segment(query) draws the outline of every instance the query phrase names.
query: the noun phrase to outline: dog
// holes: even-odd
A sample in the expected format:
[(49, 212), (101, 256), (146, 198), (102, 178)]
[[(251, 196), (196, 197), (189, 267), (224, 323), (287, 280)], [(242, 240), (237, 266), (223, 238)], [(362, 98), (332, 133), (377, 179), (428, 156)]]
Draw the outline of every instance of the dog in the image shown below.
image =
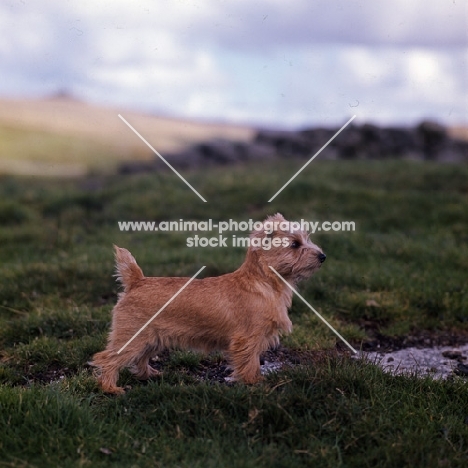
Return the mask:
[(128, 250), (114, 246), (117, 276), (124, 288), (112, 313), (112, 324), (106, 349), (94, 355), (91, 365), (95, 367), (99, 386), (105, 393), (122, 394), (125, 390), (117, 385), (120, 368), (128, 367), (137, 378), (146, 380), (161, 373), (149, 365), (150, 358), (167, 348), (190, 349), (204, 352), (221, 351), (226, 353), (233, 371), (233, 378), (248, 384), (254, 384), (262, 379), (260, 368), (260, 356), (263, 351), (278, 344), (281, 334), (292, 332), (292, 324), (288, 316), (288, 310), (292, 304), (292, 290), (271, 270), (270, 265), (293, 287), (301, 280), (309, 277), (320, 268), (326, 257), (322, 250), (310, 240), (306, 231), (288, 229), (289, 224), (280, 213), (263, 220), (262, 229), (253, 231), (250, 235), (250, 243), (244, 263), (234, 272), (215, 277), (195, 279), (132, 340), (135, 334), (190, 280), (185, 277), (146, 277)]

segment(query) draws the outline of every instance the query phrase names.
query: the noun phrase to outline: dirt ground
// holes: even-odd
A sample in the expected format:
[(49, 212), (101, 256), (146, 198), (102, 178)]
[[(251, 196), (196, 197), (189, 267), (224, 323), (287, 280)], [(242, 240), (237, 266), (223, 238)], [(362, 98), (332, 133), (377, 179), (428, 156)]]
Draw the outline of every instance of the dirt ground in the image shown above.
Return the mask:
[[(360, 350), (357, 355), (352, 356), (348, 348), (342, 343), (338, 343), (335, 349), (323, 351), (297, 350), (291, 349), (281, 346), (263, 353), (260, 360), (262, 374), (300, 365), (319, 363), (331, 356), (351, 357), (355, 359), (364, 359), (368, 362), (379, 365), (385, 370), (394, 374), (429, 375), (435, 378), (452, 378), (456, 375), (468, 378), (468, 335), (452, 332), (438, 333), (424, 332), (403, 337), (392, 338), (377, 335), (372, 339), (359, 345), (355, 343), (355, 347)], [(216, 382), (228, 384), (232, 382), (231, 370), (227, 361), (221, 357), (206, 356), (196, 365), (180, 365), (177, 370), (200, 381)], [(73, 370), (52, 364), (47, 370), (25, 376), (25, 386), (34, 382), (49, 383), (60, 380), (73, 374)], [(170, 351), (166, 351), (150, 362), (153, 367), (161, 371), (170, 366)]]

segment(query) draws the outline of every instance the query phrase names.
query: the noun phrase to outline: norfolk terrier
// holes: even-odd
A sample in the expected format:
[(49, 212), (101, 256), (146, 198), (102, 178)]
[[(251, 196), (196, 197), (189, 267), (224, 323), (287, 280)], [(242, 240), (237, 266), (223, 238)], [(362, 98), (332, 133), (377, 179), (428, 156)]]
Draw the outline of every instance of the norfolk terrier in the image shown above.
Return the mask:
[(280, 335), (291, 332), (292, 324), (288, 316), (288, 310), (292, 303), (292, 290), (271, 270), (270, 265), (293, 287), (301, 280), (309, 277), (320, 268), (326, 257), (320, 248), (311, 242), (306, 231), (289, 229), (289, 224), (280, 213), (267, 218), (262, 225), (263, 229), (250, 233), (250, 243), (244, 263), (236, 271), (220, 276), (194, 280), (168, 305), (129, 343), (132, 338), (190, 279), (185, 277), (146, 277), (128, 250), (115, 246), (117, 276), (124, 288), (112, 313), (112, 324), (106, 349), (94, 355), (91, 365), (95, 366), (99, 384), (104, 392), (119, 394), (125, 391), (117, 385), (120, 368), (128, 367), (140, 380), (156, 376), (161, 373), (149, 365), (150, 358), (167, 348), (189, 349), (207, 352), (218, 350), (226, 353), (233, 371), (233, 378), (250, 385), (261, 380), (260, 353), (278, 344)]

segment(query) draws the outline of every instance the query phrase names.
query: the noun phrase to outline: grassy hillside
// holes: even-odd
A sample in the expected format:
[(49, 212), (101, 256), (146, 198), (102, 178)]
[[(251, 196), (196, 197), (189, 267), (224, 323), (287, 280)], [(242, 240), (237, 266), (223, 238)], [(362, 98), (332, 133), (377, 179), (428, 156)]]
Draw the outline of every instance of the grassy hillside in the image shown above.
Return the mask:
[(207, 369), (219, 368), (221, 356), (202, 357), (185, 352), (163, 357), (164, 377), (145, 384), (122, 371), (120, 384), (133, 387), (124, 397), (107, 397), (98, 390), (86, 361), (104, 346), (117, 289), (113, 274), (112, 242), (130, 249), (147, 275), (191, 275), (206, 264), (205, 276), (230, 272), (242, 262), (245, 252), (240, 248), (187, 248), (185, 233), (120, 233), (118, 220), (259, 219), (280, 210), (288, 219), (355, 220), (356, 232), (321, 232), (312, 238), (327, 252), (327, 260), (320, 272), (300, 286), (301, 293), (356, 347), (369, 342), (412, 335), (452, 333), (462, 336), (468, 334), (468, 199), (468, 167), (404, 162), (315, 162), (271, 203), (267, 201), (296, 169), (295, 162), (183, 173), (209, 203), (202, 203), (174, 174), (166, 173), (129, 177), (98, 177), (65, 181), (3, 177), (0, 184), (0, 460), (7, 466), (125, 466), (248, 467), (301, 466), (334, 467), (466, 466), (468, 458), (468, 388), (461, 378), (445, 382), (385, 375), (373, 364), (351, 360), (332, 333), (300, 302), (295, 300), (290, 315), (295, 328), (292, 335), (282, 340), (284, 348), (296, 356), (294, 367), (269, 376), (264, 384), (251, 387), (219, 383), (209, 378)]
[(108, 173), (113, 171), (119, 162), (133, 160), (150, 160), (154, 155), (140, 140), (118, 117), (119, 112), (130, 123), (162, 154), (179, 150), (194, 143), (217, 138), (224, 138), (241, 141), (249, 140), (253, 130), (245, 127), (193, 122), (152, 116), (129, 111), (125, 109), (99, 107), (70, 99), (16, 100), (0, 99), (0, 174), (67, 176), (73, 177), (91, 172)]

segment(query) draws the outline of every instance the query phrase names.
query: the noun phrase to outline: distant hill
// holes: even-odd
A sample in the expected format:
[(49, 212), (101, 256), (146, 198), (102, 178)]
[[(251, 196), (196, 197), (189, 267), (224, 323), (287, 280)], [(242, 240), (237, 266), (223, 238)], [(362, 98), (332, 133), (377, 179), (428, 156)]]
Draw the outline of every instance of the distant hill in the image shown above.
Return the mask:
[[(49, 99), (0, 99), (0, 174), (13, 174), (70, 177), (95, 173), (134, 172), (164, 169), (162, 162), (157, 164), (153, 152), (118, 118), (119, 113), (158, 151), (178, 168), (185, 168), (296, 156), (307, 158), (320, 148), (337, 130), (316, 128), (293, 131), (258, 131), (254, 128), (159, 117), (120, 108), (109, 108), (89, 104), (60, 93)], [(339, 158), (412, 157), (416, 159), (467, 161), (468, 128), (462, 127), (448, 129), (430, 123), (414, 128), (382, 128), (365, 124), (350, 127), (322, 153), (321, 159)]]
[(127, 110), (123, 108), (107, 108), (89, 104), (64, 96), (47, 99), (30, 100), (22, 99), (0, 99), (0, 174), (78, 176), (91, 172), (113, 172), (118, 165), (124, 161), (151, 161), (155, 155), (118, 117), (119, 112), (160, 154), (176, 153), (201, 142), (218, 139), (242, 142), (250, 141), (254, 135), (254, 129), (240, 126), (205, 123), (152, 116)]

